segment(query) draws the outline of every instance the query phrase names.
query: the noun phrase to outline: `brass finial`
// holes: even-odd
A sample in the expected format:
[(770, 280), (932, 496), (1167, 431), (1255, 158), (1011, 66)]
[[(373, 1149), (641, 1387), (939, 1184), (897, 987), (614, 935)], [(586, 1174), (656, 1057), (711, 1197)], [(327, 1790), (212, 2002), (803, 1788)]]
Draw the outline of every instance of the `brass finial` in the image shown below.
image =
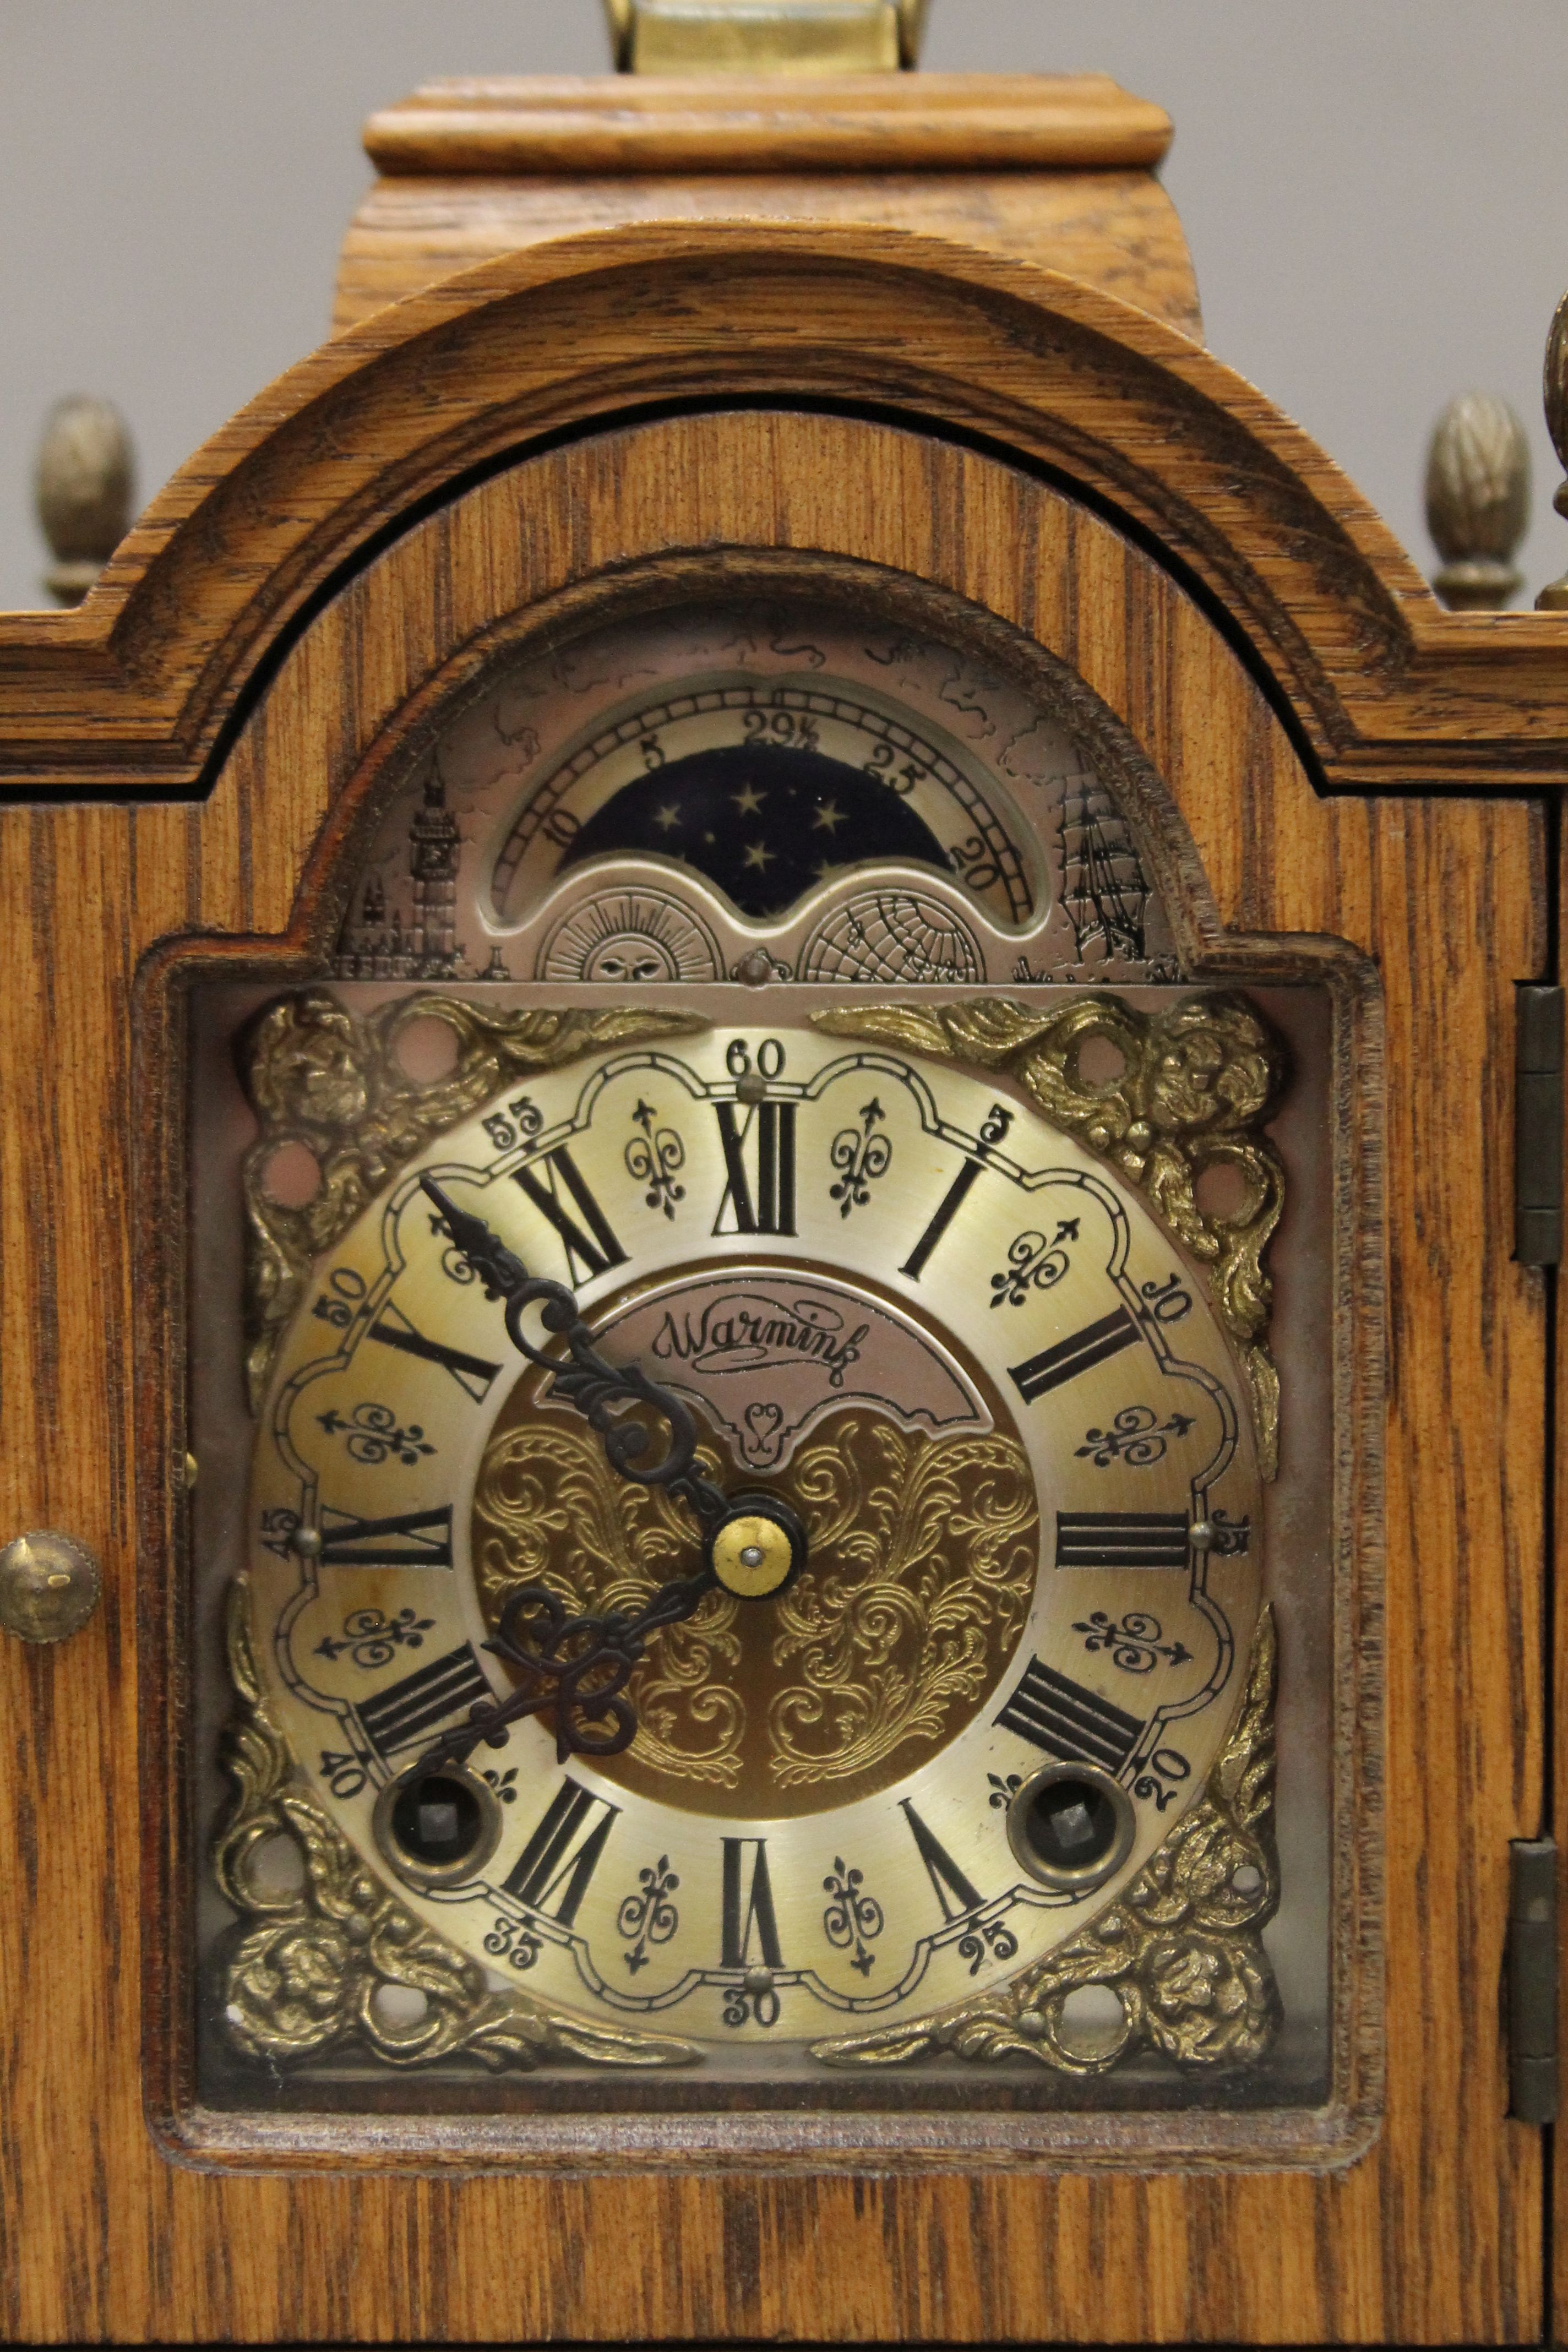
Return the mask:
[(36, 510), (54, 560), (42, 583), (62, 606), (79, 605), (127, 530), (132, 513), (133, 455), (127, 427), (118, 411), (107, 400), (75, 394), (58, 403), (49, 415), (38, 451), (35, 478)]
[(1524, 428), (1509, 404), (1497, 395), (1474, 391), (1453, 400), (1439, 416), (1429, 445), (1426, 486), (1427, 528), (1444, 562), (1432, 582), (1437, 595), (1449, 609), (1458, 611), (1500, 610), (1506, 606), (1523, 581), (1513, 561), (1528, 523), (1531, 461)]
[(930, 0), (605, 0), (617, 71), (672, 75), (726, 73), (823, 75), (912, 68), (917, 63)]
[[(1543, 375), (1543, 399), (1548, 429), (1560, 462), (1568, 469), (1568, 294), (1557, 307), (1547, 341)], [(1568, 572), (1544, 588), (1536, 598), (1537, 610), (1568, 610)], [(1553, 503), (1556, 511), (1568, 520), (1568, 481), (1563, 481), (1555, 493)]]

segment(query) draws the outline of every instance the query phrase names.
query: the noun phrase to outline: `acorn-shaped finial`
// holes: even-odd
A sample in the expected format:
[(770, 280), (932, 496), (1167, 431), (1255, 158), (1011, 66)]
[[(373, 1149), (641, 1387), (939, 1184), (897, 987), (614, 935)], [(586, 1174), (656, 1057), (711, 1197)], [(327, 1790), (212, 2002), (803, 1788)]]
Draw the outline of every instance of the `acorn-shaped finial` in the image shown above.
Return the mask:
[(37, 455), (35, 480), (36, 509), (54, 560), (43, 577), (46, 587), (61, 605), (79, 605), (128, 529), (132, 514), (133, 454), (128, 430), (119, 412), (105, 399), (74, 394), (58, 403), (49, 415)]
[[(1543, 400), (1548, 428), (1560, 462), (1568, 469), (1568, 295), (1564, 295), (1556, 310), (1547, 341), (1543, 374)], [(1568, 572), (1542, 590), (1535, 601), (1538, 610), (1568, 610)], [(1568, 480), (1556, 490), (1552, 505), (1558, 513), (1568, 519)]]
[(1514, 559), (1529, 521), (1530, 457), (1524, 428), (1508, 403), (1493, 394), (1473, 391), (1452, 401), (1438, 418), (1429, 446), (1426, 486), (1426, 524), (1444, 563), (1432, 581), (1437, 595), (1451, 611), (1502, 610), (1522, 583)]

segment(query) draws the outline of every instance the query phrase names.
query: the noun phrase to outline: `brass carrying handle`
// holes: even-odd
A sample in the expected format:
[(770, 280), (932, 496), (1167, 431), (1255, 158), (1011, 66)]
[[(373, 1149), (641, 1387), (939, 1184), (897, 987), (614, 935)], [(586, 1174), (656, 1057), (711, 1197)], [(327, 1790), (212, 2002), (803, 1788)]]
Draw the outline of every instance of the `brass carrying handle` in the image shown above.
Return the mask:
[(930, 0), (605, 0), (616, 70), (654, 74), (841, 74), (914, 68), (918, 64)]

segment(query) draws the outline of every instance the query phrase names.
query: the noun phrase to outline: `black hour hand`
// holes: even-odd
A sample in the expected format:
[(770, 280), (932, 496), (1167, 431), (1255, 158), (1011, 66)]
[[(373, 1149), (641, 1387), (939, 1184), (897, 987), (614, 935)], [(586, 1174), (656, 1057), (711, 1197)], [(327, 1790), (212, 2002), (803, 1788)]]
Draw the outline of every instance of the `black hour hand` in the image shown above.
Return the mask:
[(424, 1759), (426, 1769), (464, 1761), (481, 1739), (502, 1745), (499, 1736), (509, 1723), (533, 1713), (553, 1709), (558, 1762), (572, 1755), (609, 1756), (624, 1751), (637, 1733), (637, 1715), (624, 1693), (650, 1633), (691, 1616), (719, 1581), (709, 1565), (690, 1578), (666, 1582), (639, 1612), (574, 1615), (544, 1586), (520, 1587), (506, 1602), (495, 1637), (483, 1645), (521, 1671), (522, 1681), (510, 1698), (497, 1706), (476, 1705), (468, 1722), (447, 1732)]

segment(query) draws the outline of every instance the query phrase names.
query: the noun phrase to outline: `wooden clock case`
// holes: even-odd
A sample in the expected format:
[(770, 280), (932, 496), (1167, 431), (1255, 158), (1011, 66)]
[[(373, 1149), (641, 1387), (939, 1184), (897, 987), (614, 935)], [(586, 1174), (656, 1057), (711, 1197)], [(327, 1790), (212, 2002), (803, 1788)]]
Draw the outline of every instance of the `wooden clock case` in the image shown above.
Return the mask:
[[(1, 1649), (19, 1875), (0, 1926), (0, 2013), (9, 2086), (0, 2154), (16, 2237), (0, 2325), (15, 2339), (1537, 2341), (1545, 2323), (1546, 2176), (1540, 2132), (1509, 2119), (1500, 2000), (1510, 1839), (1537, 1833), (1546, 1778), (1549, 1278), (1510, 1262), (1514, 989), (1555, 975), (1554, 793), (1568, 772), (1558, 621), (1444, 617), (1373, 514), (1304, 437), (1184, 333), (1074, 278), (887, 227), (636, 224), (507, 255), (364, 319), (258, 399), (159, 497), (79, 614), (0, 620), (0, 748), (10, 984), (3, 1005), (7, 1524), (71, 1529), (104, 1559), (102, 1614), (69, 1644)], [(458, 2128), (420, 2142), (391, 2125), (271, 2147), (219, 2127), (193, 2097), (187, 1412), (185, 982), (194, 964), (279, 985), (322, 971), (348, 866), (392, 774), (509, 646), (605, 609), (725, 580), (889, 578), (894, 591), (1022, 632), (1081, 678), (1148, 763), (1148, 823), (1194, 982), (1315, 979), (1335, 1003), (1336, 1208), (1335, 2027), (1331, 2098), (1310, 2119), (1178, 2117), (1164, 2145), (1068, 2116), (1049, 2143), (973, 2154), (672, 2131), (661, 2159), (595, 2130), (533, 2158)]]

